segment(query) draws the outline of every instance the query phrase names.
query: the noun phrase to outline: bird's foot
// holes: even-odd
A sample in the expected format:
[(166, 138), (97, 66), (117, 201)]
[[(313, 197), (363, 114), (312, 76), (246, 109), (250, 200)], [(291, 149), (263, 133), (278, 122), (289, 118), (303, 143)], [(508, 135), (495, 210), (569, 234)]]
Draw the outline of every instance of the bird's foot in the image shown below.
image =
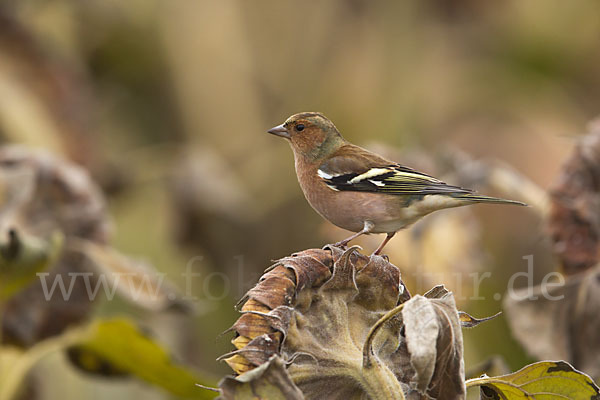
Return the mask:
[(348, 248), (348, 243), (346, 242), (337, 242), (335, 243), (330, 243), (323, 246), (323, 249), (333, 248), (337, 248), (343, 251), (346, 251)]
[(325, 249), (332, 248), (336, 248), (344, 252), (348, 251), (351, 248), (359, 250), (363, 250), (361, 246), (355, 245), (351, 247), (349, 247), (348, 242), (342, 241), (343, 242), (339, 242), (331, 244), (327, 244), (322, 248)]
[(349, 241), (345, 240), (344, 240), (331, 244), (328, 245), (331, 246), (342, 248), (344, 249), (348, 247), (348, 245)]
[(389, 262), (389, 256), (386, 254), (380, 254), (376, 251), (374, 251), (370, 256), (370, 258), (376, 257), (380, 257), (384, 259), (385, 261)]

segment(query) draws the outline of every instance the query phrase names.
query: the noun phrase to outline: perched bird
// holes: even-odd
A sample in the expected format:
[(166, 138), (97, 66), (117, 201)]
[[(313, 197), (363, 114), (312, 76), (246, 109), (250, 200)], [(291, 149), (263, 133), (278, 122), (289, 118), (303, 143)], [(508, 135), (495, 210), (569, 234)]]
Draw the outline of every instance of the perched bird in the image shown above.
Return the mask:
[(321, 113), (306, 112), (293, 115), (280, 125), (268, 130), (272, 134), (285, 138), (289, 141), (294, 154), (297, 177), (303, 192), (310, 205), (323, 217), (339, 227), (356, 233), (335, 245), (343, 246), (360, 235), (374, 233), (387, 233), (386, 238), (373, 254), (380, 254), (383, 248), (398, 230), (408, 227), (422, 217), (437, 210), (479, 203), (526, 205), (520, 202), (485, 196), (460, 187), (449, 185), (433, 177), (384, 158), (345, 140), (332, 122)]

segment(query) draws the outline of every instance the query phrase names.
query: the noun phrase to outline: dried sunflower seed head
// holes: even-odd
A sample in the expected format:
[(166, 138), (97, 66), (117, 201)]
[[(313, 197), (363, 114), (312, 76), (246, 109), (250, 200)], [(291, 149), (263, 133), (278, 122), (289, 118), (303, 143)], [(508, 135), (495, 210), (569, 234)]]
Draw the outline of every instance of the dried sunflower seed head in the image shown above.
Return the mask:
[(223, 357), (236, 373), (242, 375), (266, 363), (274, 356), (280, 356), (286, 363), (289, 376), (307, 398), (429, 398), (451, 399), (463, 397), (465, 391), (460, 322), (452, 294), (439, 286), (425, 295), (411, 298), (401, 279), (399, 270), (382, 256), (366, 257), (352, 248), (345, 250), (335, 247), (310, 249), (280, 260), (265, 273), (259, 282), (242, 301), (242, 315), (232, 328), (236, 333), (233, 343), (237, 350)]
[[(66, 242), (75, 237), (102, 244), (107, 242), (110, 232), (110, 223), (106, 213), (104, 196), (87, 172), (80, 167), (43, 150), (35, 150), (20, 146), (1, 146), (0, 151), (0, 236), (4, 237), (7, 231), (14, 230), (25, 240), (51, 243), (56, 232), (61, 232)], [(37, 279), (7, 301), (1, 325), (3, 341), (23, 347), (28, 347), (43, 339), (60, 333), (70, 325), (84, 320), (92, 310), (93, 302), (89, 297), (83, 279), (76, 279), (73, 284), (69, 299), (65, 300), (59, 295), (53, 295), (50, 301), (45, 297), (41, 279)], [(54, 282), (56, 276), (69, 277), (69, 273), (91, 273), (93, 267), (87, 259), (77, 252), (72, 251), (63, 246), (56, 260), (49, 266), (47, 282)], [(96, 281), (92, 276), (91, 287), (95, 287)]]

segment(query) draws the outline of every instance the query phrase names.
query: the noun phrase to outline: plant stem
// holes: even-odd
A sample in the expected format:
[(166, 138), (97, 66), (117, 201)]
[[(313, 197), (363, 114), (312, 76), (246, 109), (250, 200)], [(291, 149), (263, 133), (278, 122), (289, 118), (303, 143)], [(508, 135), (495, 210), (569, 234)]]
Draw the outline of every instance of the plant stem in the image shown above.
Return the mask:
[(404, 400), (404, 395), (401, 386), (393, 372), (379, 360), (372, 350), (372, 344), (377, 333), (383, 325), (402, 311), (404, 304), (403, 303), (388, 312), (373, 325), (370, 330), (363, 346), (362, 375), (365, 384), (365, 388), (370, 398), (393, 399)]
[(390, 369), (378, 360), (376, 356), (375, 356), (369, 367), (363, 368), (361, 376), (362, 375), (365, 390), (371, 399), (402, 400), (405, 399), (403, 391), (398, 379)]
[(363, 368), (369, 368), (372, 362), (371, 358), (372, 354), (372, 344), (375, 337), (380, 328), (388, 321), (395, 316), (401, 312), (405, 303), (403, 303), (388, 312), (373, 325), (368, 333), (367, 338), (363, 346)]

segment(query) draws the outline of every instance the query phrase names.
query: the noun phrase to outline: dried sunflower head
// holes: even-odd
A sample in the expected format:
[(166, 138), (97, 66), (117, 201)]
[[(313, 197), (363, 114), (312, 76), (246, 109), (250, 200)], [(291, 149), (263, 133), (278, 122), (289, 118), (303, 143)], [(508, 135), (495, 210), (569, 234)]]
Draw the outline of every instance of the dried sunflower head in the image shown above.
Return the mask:
[(222, 357), (239, 376), (239, 380), (225, 379), (222, 383), (222, 396), (230, 399), (232, 382), (247, 382), (246, 375), (258, 367), (280, 357), (285, 363), (287, 373), (306, 398), (371, 398), (378, 399), (429, 398), (451, 399), (464, 397), (464, 373), (460, 322), (452, 294), (439, 286), (422, 296), (411, 297), (401, 280), (399, 270), (384, 257), (362, 255), (353, 248), (345, 250), (335, 247), (311, 249), (281, 259), (266, 272), (258, 283), (242, 300), (242, 315), (232, 328), (236, 333), (233, 343), (238, 350)]
[[(44, 248), (54, 249), (52, 237), (59, 231), (66, 240), (75, 237), (103, 244), (108, 240), (110, 227), (102, 193), (84, 169), (46, 151), (13, 145), (0, 147), (0, 241), (6, 237), (6, 232), (14, 231), (23, 241), (28, 242), (40, 257), (45, 253)], [(70, 325), (84, 320), (92, 310), (93, 302), (88, 295), (84, 281), (80, 279), (74, 280), (68, 301), (56, 294), (49, 300), (45, 297), (42, 281), (36, 278), (7, 301), (0, 327), (3, 331), (2, 340), (18, 346), (29, 347), (41, 340), (60, 333)], [(49, 269), (48, 282), (53, 282), (56, 276), (69, 277), (69, 273), (90, 273), (94, 266), (78, 252), (62, 247)], [(95, 277), (91, 277), (92, 288), (96, 285)]]

